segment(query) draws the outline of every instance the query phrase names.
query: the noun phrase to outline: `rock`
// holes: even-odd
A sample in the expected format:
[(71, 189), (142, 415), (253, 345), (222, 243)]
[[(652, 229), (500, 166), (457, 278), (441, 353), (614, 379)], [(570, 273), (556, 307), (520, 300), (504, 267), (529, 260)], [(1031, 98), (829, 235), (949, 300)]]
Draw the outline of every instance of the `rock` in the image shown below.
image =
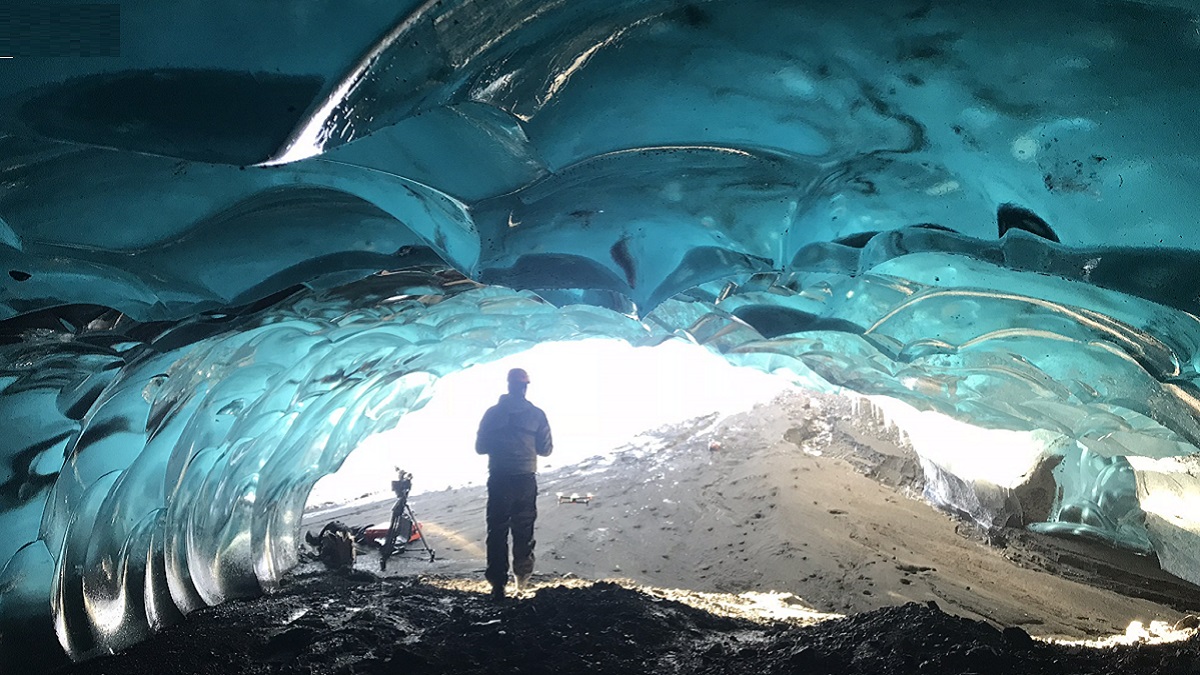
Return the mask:
[(1006, 644), (1011, 648), (1015, 650), (1026, 650), (1032, 648), (1034, 644), (1034, 640), (1026, 631), (1019, 627), (1015, 626), (1010, 626), (1003, 629), (1002, 636)]
[(823, 659), (821, 653), (816, 649), (810, 646), (803, 646), (790, 654), (787, 658), (788, 666), (798, 672), (808, 672), (819, 667)]
[(318, 535), (314, 535), (310, 532), (305, 535), (306, 540), (317, 552), (319, 560), (329, 569), (352, 569), (356, 558), (356, 551), (353, 532), (345, 525), (337, 520), (325, 525)]
[(1200, 628), (1200, 616), (1194, 615), (1188, 615), (1178, 621), (1174, 626), (1175, 630), (1187, 630)]

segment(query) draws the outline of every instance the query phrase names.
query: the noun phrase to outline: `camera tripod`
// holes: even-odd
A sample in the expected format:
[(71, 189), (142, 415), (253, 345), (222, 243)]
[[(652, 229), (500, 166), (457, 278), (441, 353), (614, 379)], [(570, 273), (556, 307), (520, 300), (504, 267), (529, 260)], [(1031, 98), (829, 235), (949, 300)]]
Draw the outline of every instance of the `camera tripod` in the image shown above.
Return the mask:
[(397, 498), (392, 510), (392, 519), (381, 552), (381, 571), (385, 570), (389, 559), (393, 554), (405, 552), (409, 544), (419, 540), (431, 563), (435, 560), (435, 552), (428, 544), (408, 500), (412, 484), (412, 473), (400, 470), (398, 480), (392, 482), (392, 486)]

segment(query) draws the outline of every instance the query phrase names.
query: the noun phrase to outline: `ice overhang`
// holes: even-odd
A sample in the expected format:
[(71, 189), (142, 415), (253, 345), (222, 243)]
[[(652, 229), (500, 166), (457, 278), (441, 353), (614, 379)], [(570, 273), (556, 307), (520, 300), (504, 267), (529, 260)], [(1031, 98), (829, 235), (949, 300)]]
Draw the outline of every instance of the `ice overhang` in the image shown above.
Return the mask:
[[(1200, 581), (1193, 553), (1200, 529), (1188, 508), (1198, 438), (1196, 258), (1200, 139), (1195, 129), (1200, 31), (1196, 11), (1166, 3), (1101, 2), (931, 3), (655, 2), (318, 3), (307, 7), (122, 1), (120, 57), (2, 59), (0, 93), (0, 406), (13, 429), (1, 443), (0, 522), (6, 534), (0, 615), (6, 625), (45, 625), (73, 658), (117, 648), (199, 606), (269, 588), (295, 559), (296, 517), (310, 486), (360, 440), (419, 404), (438, 376), (542, 341), (604, 335), (640, 344), (689, 339), (739, 364), (785, 373), (802, 383), (888, 397), (986, 428), (1043, 434), (1046, 451), (1028, 456), (1029, 471), (1051, 465), (1063, 494), (1039, 525), (1158, 553), (1172, 572)], [(948, 501), (984, 479), (936, 452), (925, 459)], [(980, 520), (1004, 516), (1003, 497), (971, 506)]]

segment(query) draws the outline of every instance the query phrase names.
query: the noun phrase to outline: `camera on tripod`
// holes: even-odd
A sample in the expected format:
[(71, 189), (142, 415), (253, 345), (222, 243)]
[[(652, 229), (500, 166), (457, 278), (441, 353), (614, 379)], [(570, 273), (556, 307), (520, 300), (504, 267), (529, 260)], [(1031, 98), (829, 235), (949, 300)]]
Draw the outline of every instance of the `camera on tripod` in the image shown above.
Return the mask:
[(413, 474), (402, 469), (398, 469), (398, 479), (392, 482), (392, 488), (398, 499), (402, 499), (406, 500), (411, 490)]
[(408, 499), (412, 486), (413, 474), (397, 467), (398, 478), (391, 483), (397, 498), (392, 510), (392, 517), (381, 552), (381, 570), (385, 570), (389, 559), (392, 555), (404, 553), (410, 544), (419, 542), (432, 563), (435, 558), (435, 553), (425, 540), (421, 527), (408, 503)]

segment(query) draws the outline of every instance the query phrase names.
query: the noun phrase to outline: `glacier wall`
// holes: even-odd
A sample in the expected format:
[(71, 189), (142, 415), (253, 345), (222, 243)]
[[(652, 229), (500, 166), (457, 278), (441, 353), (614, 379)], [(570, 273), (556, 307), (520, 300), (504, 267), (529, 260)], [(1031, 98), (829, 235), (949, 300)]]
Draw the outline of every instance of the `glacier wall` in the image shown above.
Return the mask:
[[(1186, 340), (1165, 347), (1145, 331), (1150, 317), (1130, 315), (1128, 324), (1038, 296), (1069, 296), (1070, 279), (1029, 275), (1025, 289), (935, 286), (909, 280), (898, 294), (896, 277), (869, 272), (769, 274), (695, 288), (662, 304), (643, 319), (588, 305), (555, 306), (534, 294), (484, 286), (447, 271), (411, 270), (372, 277), (333, 289), (298, 288), (266, 305), (198, 315), (182, 322), (139, 323), (108, 309), (85, 324), (26, 330), (21, 341), (0, 347), (0, 407), (10, 412), (21, 433), (3, 441), (9, 469), (3, 487), (9, 507), (0, 514), (6, 532), (0, 616), (5, 650), (19, 662), (33, 644), (79, 659), (122, 649), (204, 606), (269, 591), (297, 560), (299, 519), (310, 488), (365, 438), (393, 426), (402, 415), (424, 404), (439, 376), (520, 351), (537, 342), (605, 336), (644, 346), (679, 339), (709, 348), (734, 363), (788, 376), (800, 385), (887, 397), (987, 428), (1037, 432), (1047, 440), (1030, 464), (1053, 461), (1057, 494), (1051, 505), (1010, 498), (1021, 477), (1005, 483), (997, 471), (972, 472), (974, 447), (923, 457), (932, 500), (991, 526), (1013, 525), (1083, 536), (1158, 555), (1167, 570), (1197, 580), (1194, 466), (1196, 423), (1191, 400), (1152, 375), (1134, 357), (1153, 345), (1167, 350), (1164, 362), (1190, 362)], [(927, 333), (885, 329), (886, 323), (922, 304), (922, 311), (978, 313), (931, 346)], [(941, 261), (963, 270), (980, 263), (954, 253)], [(1159, 307), (1159, 320), (1184, 320), (1183, 313)], [(1092, 386), (1079, 379), (1080, 363), (1095, 370)], [(1095, 333), (1120, 329), (1121, 340)], [(917, 254), (922, 269), (936, 268)]]
[(392, 427), (403, 414), (424, 404), (436, 379), (477, 362), (529, 348), (529, 336), (566, 339), (604, 335), (636, 342), (655, 339), (655, 333), (630, 317), (583, 305), (560, 310), (535, 296), (459, 282), (449, 286), (438, 274), (412, 272), (376, 277), (336, 291), (295, 293), (265, 310), (245, 312), (236, 317), (204, 315), (136, 339), (112, 340), (119, 329), (98, 318), (73, 333), (44, 331), (3, 349), (1, 405), (31, 417), (24, 436), (6, 441), (11, 470), (4, 484), (15, 507), (3, 511), (5, 584), (22, 592), (0, 596), (0, 626), (5, 626), (5, 651), (25, 649), (8, 641), (8, 628), (38, 622), (53, 629), (64, 650), (76, 659), (121, 649), (197, 608), (268, 591), (297, 560), (299, 519), (310, 489), (367, 436)]
[(303, 4), (122, 0), (120, 56), (0, 58), (0, 408), (6, 427), (0, 449), (0, 650), (8, 663), (31, 653), (81, 658), (121, 648), (203, 605), (269, 590), (295, 559), (297, 517), (309, 487), (360, 441), (422, 403), (438, 376), (543, 341), (605, 335), (644, 345), (671, 338), (696, 342), (739, 364), (788, 374), (799, 383), (892, 398), (986, 428), (1036, 432), (1047, 444), (1027, 470), (1054, 488), (1044, 503), (968, 470), (961, 458), (925, 457), (932, 499), (988, 524), (1023, 525), (1154, 553), (1175, 574), (1200, 583), (1194, 477), (1200, 422), (1197, 382), (1200, 136), (1194, 124), (1200, 73), (1200, 17), (1187, 3), (1071, 0), (989, 2), (720, 0), (317, 2)]

